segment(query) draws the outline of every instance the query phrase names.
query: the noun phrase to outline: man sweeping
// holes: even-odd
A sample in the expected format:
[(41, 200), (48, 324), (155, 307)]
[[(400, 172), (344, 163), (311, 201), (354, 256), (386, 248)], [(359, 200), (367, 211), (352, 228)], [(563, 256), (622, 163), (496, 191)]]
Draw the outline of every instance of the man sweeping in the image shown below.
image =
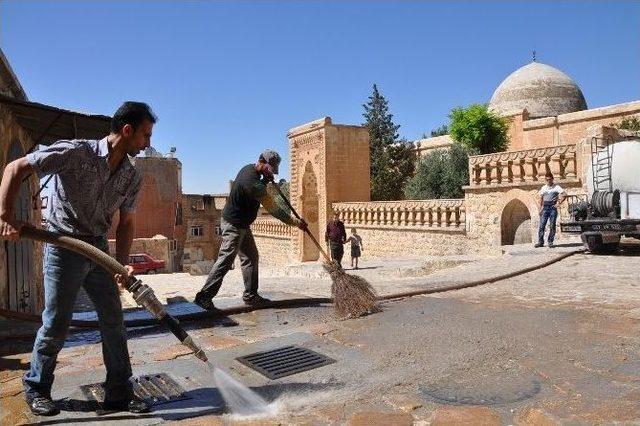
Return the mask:
[(267, 184), (273, 181), (274, 175), (278, 174), (281, 159), (278, 153), (272, 150), (266, 150), (259, 157), (258, 161), (254, 164), (248, 164), (241, 169), (233, 182), (229, 197), (223, 211), (221, 220), (222, 242), (217, 259), (210, 272), (203, 287), (196, 295), (194, 303), (206, 310), (212, 311), (217, 309), (212, 300), (218, 292), (222, 284), (224, 277), (231, 268), (237, 254), (240, 258), (244, 287), (243, 300), (246, 305), (259, 305), (270, 301), (258, 295), (258, 267), (259, 255), (250, 226), (255, 221), (261, 204), (272, 215), (286, 224), (305, 230), (307, 225), (304, 221), (293, 217), (279, 206), (267, 191)]
[[(0, 232), (3, 239), (18, 240), (22, 225), (15, 221), (13, 208), (22, 180), (35, 171), (39, 177), (54, 175), (47, 215), (47, 227), (49, 231), (75, 237), (108, 253), (107, 235), (115, 211), (119, 209), (120, 217), (116, 233), (116, 259), (126, 266), (134, 233), (134, 212), (142, 178), (129, 158), (150, 146), (152, 131), (156, 118), (148, 105), (138, 102), (125, 102), (113, 116), (110, 134), (101, 140), (62, 140), (15, 160), (6, 166), (0, 186)], [(132, 374), (119, 291), (114, 280), (122, 284), (124, 277), (111, 275), (95, 262), (72, 251), (47, 243), (44, 255), (44, 288), (45, 308), (42, 314), (42, 325), (37, 334), (31, 357), (30, 368), (23, 378), (27, 403), (35, 415), (55, 415), (60, 411), (50, 397), (57, 357), (65, 342), (78, 290), (83, 286), (95, 306), (100, 324), (103, 357), (106, 371), (104, 411), (148, 412), (148, 405), (134, 395), (129, 379)]]

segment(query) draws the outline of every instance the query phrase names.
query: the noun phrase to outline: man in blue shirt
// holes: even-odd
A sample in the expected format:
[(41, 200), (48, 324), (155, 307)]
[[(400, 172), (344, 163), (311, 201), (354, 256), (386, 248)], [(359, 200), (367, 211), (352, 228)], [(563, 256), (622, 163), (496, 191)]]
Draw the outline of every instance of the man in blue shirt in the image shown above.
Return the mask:
[[(22, 180), (34, 171), (40, 177), (53, 174), (52, 191), (46, 217), (49, 231), (78, 238), (108, 252), (107, 234), (115, 211), (119, 209), (120, 217), (116, 232), (116, 259), (124, 265), (128, 264), (129, 253), (134, 233), (134, 214), (137, 196), (141, 186), (141, 174), (135, 168), (130, 159), (149, 146), (153, 127), (157, 119), (147, 104), (136, 102), (125, 102), (113, 116), (110, 134), (101, 140), (62, 140), (15, 160), (6, 166), (0, 186), (0, 237), (9, 240), (18, 240), (22, 224), (15, 221), (13, 212), (14, 202)], [(104, 409), (110, 411), (146, 412), (149, 407), (134, 395), (129, 379), (132, 375), (119, 292), (115, 281), (122, 284), (125, 277), (111, 275), (99, 265), (77, 253), (46, 243), (44, 255), (44, 276), (45, 308), (42, 314), (42, 325), (37, 334), (31, 358), (30, 369), (23, 378), (27, 402), (32, 412), (39, 415), (56, 415), (59, 411), (50, 397), (57, 357), (65, 342), (79, 287), (83, 286), (95, 306), (100, 323), (103, 355), (106, 372)], [(133, 268), (127, 266), (130, 275)]]

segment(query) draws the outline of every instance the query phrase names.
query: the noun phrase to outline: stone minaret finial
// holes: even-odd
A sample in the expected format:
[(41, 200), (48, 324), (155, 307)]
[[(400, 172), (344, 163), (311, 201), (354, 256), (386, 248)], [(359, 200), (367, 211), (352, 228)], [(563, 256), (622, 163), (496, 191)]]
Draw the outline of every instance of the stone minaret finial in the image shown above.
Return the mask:
[(532, 53), (533, 53), (533, 62), (536, 62), (536, 50), (534, 49)]

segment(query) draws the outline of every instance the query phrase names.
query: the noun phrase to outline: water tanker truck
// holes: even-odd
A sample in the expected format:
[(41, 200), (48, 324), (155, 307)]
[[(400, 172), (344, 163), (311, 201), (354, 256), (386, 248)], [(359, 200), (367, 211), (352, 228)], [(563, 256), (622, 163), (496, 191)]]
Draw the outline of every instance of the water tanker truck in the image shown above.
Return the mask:
[(622, 236), (640, 238), (640, 138), (636, 132), (633, 136), (628, 136), (623, 140), (616, 142), (603, 137), (595, 137), (591, 139), (591, 161), (586, 163), (587, 201), (576, 201), (569, 204), (570, 220), (560, 224), (563, 233), (580, 234), (583, 243), (590, 252), (597, 253), (616, 252)]

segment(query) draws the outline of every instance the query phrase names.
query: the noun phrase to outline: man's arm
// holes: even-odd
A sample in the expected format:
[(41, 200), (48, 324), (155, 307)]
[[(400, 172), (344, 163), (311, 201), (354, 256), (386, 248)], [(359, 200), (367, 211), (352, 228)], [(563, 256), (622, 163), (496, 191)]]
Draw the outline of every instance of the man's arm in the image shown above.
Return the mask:
[(8, 164), (5, 168), (0, 186), (0, 235), (3, 239), (14, 240), (18, 240), (21, 225), (15, 222), (13, 209), (16, 197), (19, 191), (22, 180), (34, 171), (34, 170), (25, 157), (22, 157)]
[(116, 260), (123, 265), (129, 265), (129, 256), (134, 234), (135, 226), (134, 214), (132, 212), (120, 211), (120, 219), (116, 231)]
[(556, 205), (560, 205), (566, 198), (567, 197), (566, 192), (564, 189), (560, 188), (560, 191), (558, 195), (558, 199), (556, 203)]
[(271, 195), (267, 190), (265, 184), (258, 184), (253, 189), (253, 193), (255, 197), (260, 203), (272, 216), (286, 224), (291, 226), (295, 226), (302, 229), (306, 226), (303, 222), (293, 217), (279, 206)]

